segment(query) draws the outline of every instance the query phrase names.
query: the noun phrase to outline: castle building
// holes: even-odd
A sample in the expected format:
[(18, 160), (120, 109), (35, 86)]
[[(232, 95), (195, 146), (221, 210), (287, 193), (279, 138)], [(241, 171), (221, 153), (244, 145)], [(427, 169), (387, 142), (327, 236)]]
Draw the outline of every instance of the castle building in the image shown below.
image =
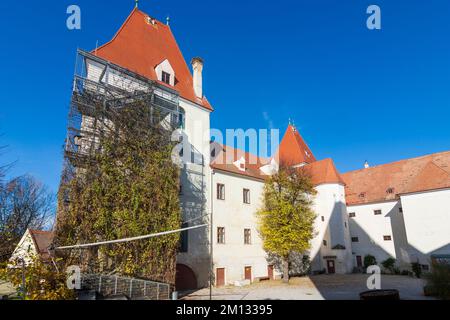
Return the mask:
[[(183, 129), (192, 148), (192, 160), (182, 168), (180, 197), (185, 226), (207, 223), (213, 227), (183, 232), (177, 268), (177, 286), (180, 290), (208, 286), (211, 268), (215, 285), (220, 286), (247, 280), (252, 281), (280, 276), (276, 267), (269, 261), (258, 233), (255, 212), (260, 208), (264, 182), (278, 164), (275, 159), (259, 159), (255, 155), (223, 145), (216, 145), (212, 148), (209, 140), (210, 120), (213, 109), (203, 93), (203, 61), (199, 58), (192, 59), (190, 70), (177, 44), (170, 27), (135, 8), (111, 41), (85, 55), (86, 77), (89, 81), (128, 91), (142, 89), (139, 81), (150, 81), (155, 85), (154, 94), (157, 99), (170, 102), (168, 116), (174, 115)], [(276, 159), (309, 170), (317, 192), (314, 201), (316, 235), (307, 254), (311, 258), (311, 272), (350, 273), (363, 265), (364, 256), (370, 254), (376, 257), (378, 264), (390, 257), (396, 258), (399, 268), (409, 269), (412, 262), (419, 262), (425, 269), (430, 268), (431, 259), (448, 259), (450, 252), (450, 151), (436, 154), (363, 169), (342, 174), (336, 169), (332, 159), (317, 159), (296, 128), (289, 124), (279, 146)], [(122, 85), (127, 76), (127, 86)], [(256, 157), (256, 161), (250, 161), (250, 157)], [(226, 157), (228, 161), (218, 161)], [(212, 258), (210, 243), (212, 238)]]

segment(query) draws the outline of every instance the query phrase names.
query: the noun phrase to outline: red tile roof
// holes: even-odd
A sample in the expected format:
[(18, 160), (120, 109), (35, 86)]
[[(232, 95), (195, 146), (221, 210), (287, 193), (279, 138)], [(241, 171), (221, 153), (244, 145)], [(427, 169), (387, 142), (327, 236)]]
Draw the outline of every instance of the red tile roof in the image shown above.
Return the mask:
[(360, 204), (398, 199), (400, 194), (446, 188), (450, 188), (450, 152), (442, 152), (416, 158), (408, 159), (396, 162), (350, 172), (343, 174), (342, 176), (346, 184), (346, 197), (348, 205)]
[[(289, 126), (279, 148), (280, 160), (287, 164), (293, 164), (307, 163), (302, 167), (311, 174), (313, 184), (316, 185), (327, 183), (334, 183), (345, 184), (331, 159), (325, 159), (318, 162), (298, 132), (294, 127)], [(261, 180), (265, 180), (268, 176), (263, 173), (260, 169), (262, 166), (270, 164), (270, 159), (260, 158), (247, 152), (233, 148), (229, 146), (224, 146), (216, 144), (216, 156), (211, 163), (211, 167), (214, 169)], [(232, 163), (244, 157), (246, 161), (245, 171), (241, 170)], [(310, 156), (308, 158), (304, 150), (306, 150)]]
[(286, 165), (296, 165), (304, 163), (310, 163), (316, 161), (315, 157), (308, 146), (295, 127), (289, 124), (284, 136), (281, 141), (277, 155), (280, 162)]
[(54, 233), (50, 231), (46, 231), (36, 230), (29, 229), (29, 232), (32, 238), (36, 248), (40, 257), (44, 259), (44, 260), (49, 258), (50, 256), (49, 255), (48, 248), (51, 244), (53, 240)]
[[(136, 8), (131, 13), (112, 40), (91, 52), (102, 58), (120, 66), (152, 80), (158, 81), (155, 71), (155, 67), (166, 59), (168, 60), (175, 72), (176, 82), (174, 88), (179, 92), (181, 97), (200, 105), (209, 110), (213, 110), (206, 98), (198, 98), (194, 92), (192, 75), (186, 62), (171, 31), (170, 27), (163, 23), (156, 20), (154, 25), (147, 22), (149, 16)], [(163, 86), (167, 84), (160, 82)]]
[(328, 183), (335, 183), (344, 185), (345, 183), (343, 179), (336, 168), (332, 159), (328, 158), (323, 160), (313, 162), (304, 166), (305, 170), (310, 173), (312, 180), (313, 184), (317, 186), (318, 185)]
[[(269, 160), (262, 158), (256, 156), (247, 152), (224, 145), (215, 144), (216, 148), (216, 156), (212, 161), (210, 166), (214, 169), (219, 170), (252, 178), (263, 180), (267, 178), (260, 169), (263, 165), (269, 164)], [(246, 164), (244, 172), (241, 170), (232, 163), (240, 159), (244, 156)]]

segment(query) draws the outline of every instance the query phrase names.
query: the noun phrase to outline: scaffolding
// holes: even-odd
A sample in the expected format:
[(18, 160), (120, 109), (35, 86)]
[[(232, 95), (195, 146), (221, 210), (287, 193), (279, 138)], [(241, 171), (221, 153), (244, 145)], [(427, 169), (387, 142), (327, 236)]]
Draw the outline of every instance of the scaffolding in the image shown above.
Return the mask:
[(149, 112), (150, 126), (158, 126), (170, 133), (179, 128), (184, 126), (184, 111), (179, 106), (179, 93), (172, 89), (85, 51), (78, 49), (77, 54), (70, 107), (68, 119), (67, 135), (65, 145), (65, 156), (74, 167), (80, 167), (91, 156), (99, 151), (99, 142), (103, 134), (110, 134), (113, 129), (115, 113), (126, 107), (131, 107), (138, 103), (145, 105)]

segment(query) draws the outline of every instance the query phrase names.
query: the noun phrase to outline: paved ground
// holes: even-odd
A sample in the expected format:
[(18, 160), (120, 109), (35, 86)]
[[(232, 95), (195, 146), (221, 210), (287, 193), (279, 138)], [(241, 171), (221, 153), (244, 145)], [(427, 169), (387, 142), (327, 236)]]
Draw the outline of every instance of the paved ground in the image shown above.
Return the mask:
[[(271, 281), (256, 283), (246, 287), (235, 287), (213, 288), (213, 300), (359, 300), (359, 293), (367, 290), (366, 283), (368, 275), (360, 274), (352, 274), (350, 275), (321, 275), (308, 277), (296, 278), (291, 279), (289, 285), (282, 284), (281, 281)], [(424, 281), (407, 276), (381, 275), (381, 289), (395, 289), (399, 290), (401, 299), (410, 300), (432, 299), (423, 295), (423, 289)], [(198, 300), (209, 299), (209, 289), (201, 289), (190, 294), (181, 299), (185, 300)]]

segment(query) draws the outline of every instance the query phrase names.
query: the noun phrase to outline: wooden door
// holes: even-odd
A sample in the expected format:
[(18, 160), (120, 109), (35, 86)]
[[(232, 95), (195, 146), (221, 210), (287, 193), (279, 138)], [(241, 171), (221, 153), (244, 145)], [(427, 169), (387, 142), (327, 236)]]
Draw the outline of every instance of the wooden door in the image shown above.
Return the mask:
[(335, 272), (335, 264), (334, 260), (327, 260), (327, 266), (328, 274), (334, 274)]
[(251, 282), (252, 278), (252, 270), (251, 266), (247, 266), (246, 268), (245, 266), (245, 280), (250, 280)]
[(273, 280), (274, 278), (274, 266), (272, 265), (268, 265), (268, 276), (270, 280)]
[(217, 268), (216, 271), (216, 285), (217, 287), (224, 286), (225, 284), (225, 268)]
[(362, 257), (360, 256), (356, 256), (357, 267), (362, 267)]

